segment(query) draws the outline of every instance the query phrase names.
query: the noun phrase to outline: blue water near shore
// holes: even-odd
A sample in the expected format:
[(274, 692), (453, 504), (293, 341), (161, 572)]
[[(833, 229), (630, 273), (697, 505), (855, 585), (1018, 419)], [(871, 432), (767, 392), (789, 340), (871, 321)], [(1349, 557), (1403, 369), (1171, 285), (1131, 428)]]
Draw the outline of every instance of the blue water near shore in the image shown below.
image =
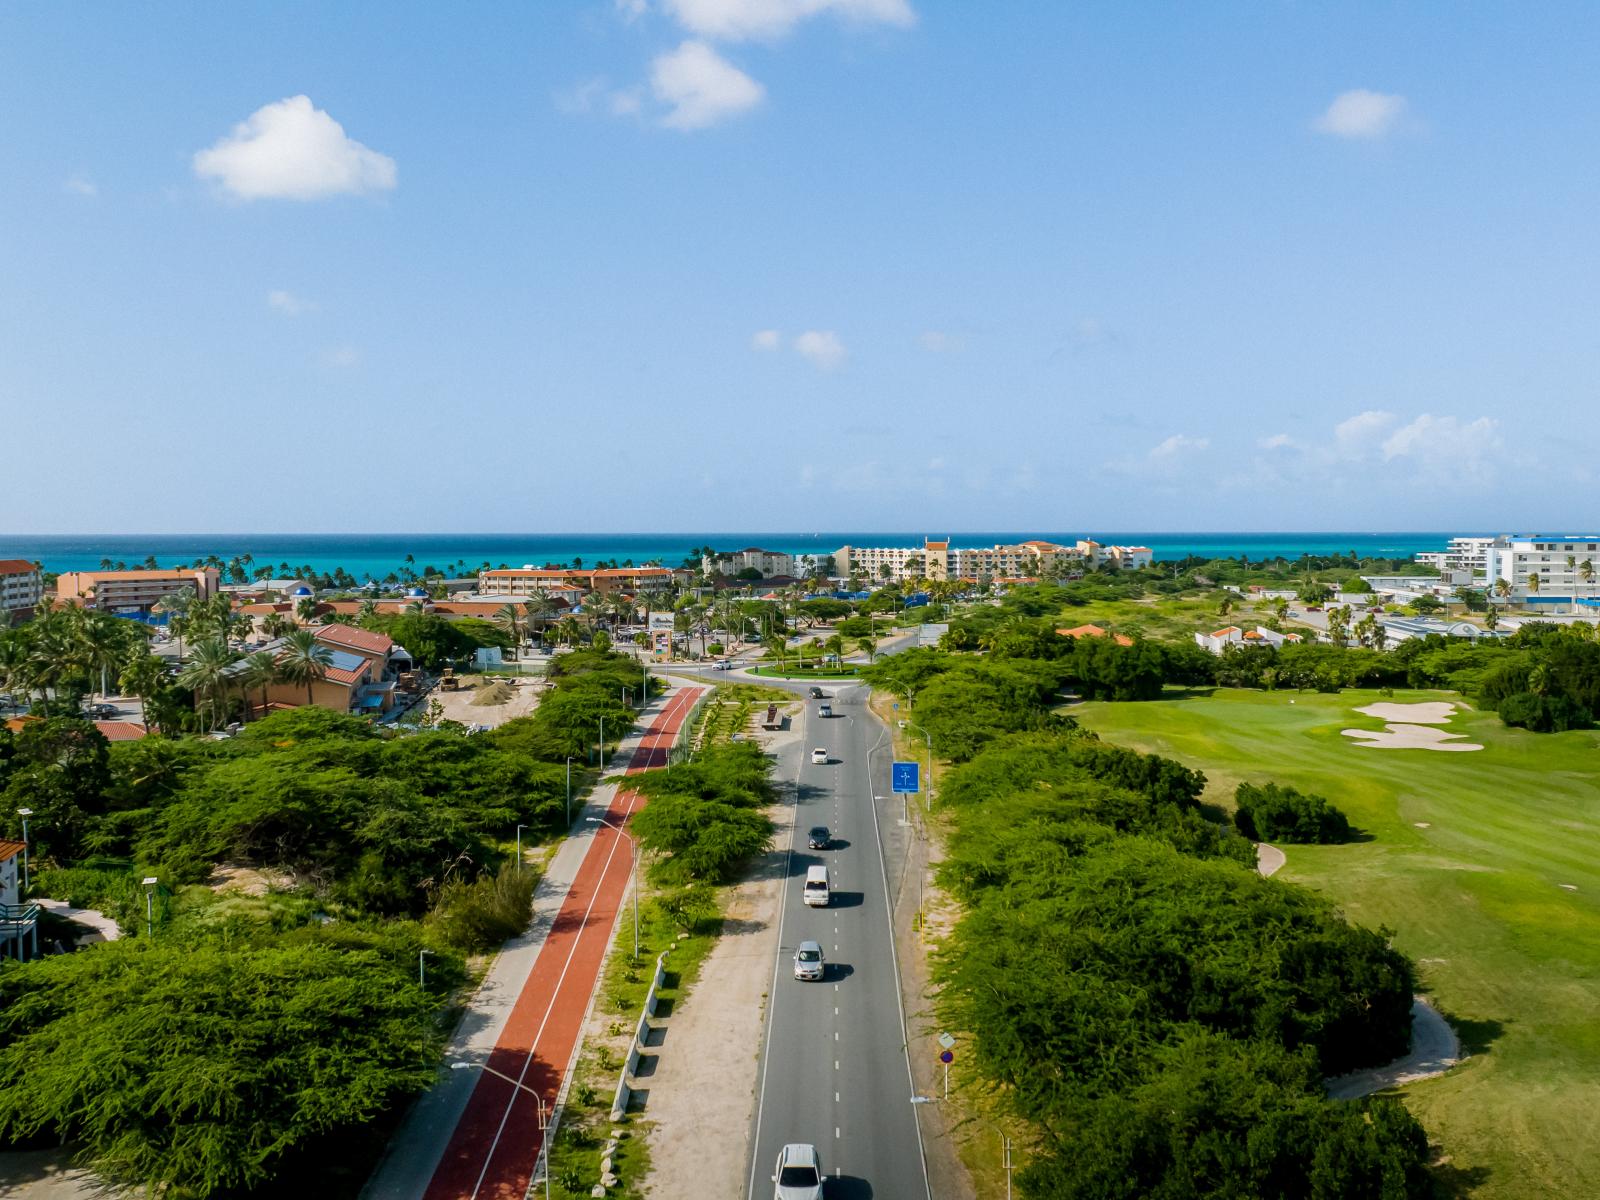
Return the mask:
[(680, 564), (695, 546), (711, 545), (722, 551), (754, 546), (793, 554), (828, 555), (843, 545), (920, 545), (925, 536), (950, 537), (954, 546), (987, 546), (1035, 538), (1068, 543), (1090, 536), (1105, 543), (1149, 546), (1158, 560), (1179, 559), (1191, 554), (1208, 558), (1247, 556), (1251, 559), (1351, 553), (1364, 557), (1408, 558), (1419, 552), (1443, 550), (1451, 534), (1431, 532), (1240, 533), (1124, 532), (1102, 530), (966, 532), (936, 530), (914, 532), (543, 534), (426, 534), (319, 535), (301, 534), (0, 536), (0, 558), (32, 559), (51, 572), (98, 569), (103, 559), (138, 567), (151, 554), (163, 568), (215, 555), (225, 562), (249, 553), (253, 567), (283, 565), (329, 574), (341, 566), (358, 579), (383, 578), (409, 565), (419, 573), (429, 565), (448, 572), (462, 563), (469, 572), (487, 562), (494, 566), (608, 560)]

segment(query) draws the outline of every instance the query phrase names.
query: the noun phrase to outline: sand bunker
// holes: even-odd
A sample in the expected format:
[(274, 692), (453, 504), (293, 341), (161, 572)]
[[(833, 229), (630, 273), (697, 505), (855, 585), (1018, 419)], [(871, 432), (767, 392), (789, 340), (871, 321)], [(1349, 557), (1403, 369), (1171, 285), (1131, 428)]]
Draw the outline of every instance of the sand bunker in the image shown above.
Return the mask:
[(1389, 722), (1429, 725), (1446, 724), (1454, 713), (1456, 705), (1449, 702), (1433, 702), (1401, 703), (1379, 702), (1354, 710), (1360, 713)]
[(1455, 740), (1464, 736), (1429, 726), (1388, 723), (1383, 731), (1347, 729), (1341, 731), (1343, 735), (1357, 740), (1359, 745), (1380, 748), (1422, 749), (1454, 752), (1477, 751), (1484, 748), (1481, 744), (1462, 742)]

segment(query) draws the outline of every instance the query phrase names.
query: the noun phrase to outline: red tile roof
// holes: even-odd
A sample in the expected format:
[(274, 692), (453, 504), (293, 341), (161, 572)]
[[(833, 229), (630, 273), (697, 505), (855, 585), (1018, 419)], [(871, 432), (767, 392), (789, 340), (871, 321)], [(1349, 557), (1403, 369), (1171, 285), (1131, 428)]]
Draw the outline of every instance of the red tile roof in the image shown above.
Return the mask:
[(23, 853), (26, 848), (24, 842), (5, 840), (0, 840), (0, 862), (7, 861)]
[(387, 655), (394, 646), (393, 640), (387, 635), (341, 624), (328, 624), (316, 628), (316, 639), (334, 645), (378, 655)]
[[(1087, 624), (1069, 629), (1061, 629), (1055, 630), (1059, 635), (1073, 637), (1087, 636), (1100, 638), (1107, 636), (1107, 632), (1104, 628), (1091, 624)], [(1113, 639), (1118, 645), (1127, 646), (1133, 645), (1133, 640), (1126, 635), (1116, 634)]]
[(948, 540), (934, 541), (925, 539), (925, 549), (942, 551), (948, 549)]
[(1228, 626), (1214, 632), (1209, 636), (1216, 637), (1225, 637), (1231, 633), (1237, 633), (1241, 632), (1238, 626)]
[(109, 741), (125, 741), (140, 740), (147, 736), (147, 730), (138, 723), (126, 721), (97, 721), (93, 722), (98, 731)]
[(10, 575), (15, 574), (33, 574), (37, 569), (31, 561), (19, 559), (0, 560), (0, 574)]
[(140, 569), (117, 571), (85, 571), (67, 573), (99, 581), (157, 579), (181, 579), (188, 580), (204, 573), (216, 573), (216, 568), (196, 568), (183, 570), (171, 569), (158, 569), (154, 570)]

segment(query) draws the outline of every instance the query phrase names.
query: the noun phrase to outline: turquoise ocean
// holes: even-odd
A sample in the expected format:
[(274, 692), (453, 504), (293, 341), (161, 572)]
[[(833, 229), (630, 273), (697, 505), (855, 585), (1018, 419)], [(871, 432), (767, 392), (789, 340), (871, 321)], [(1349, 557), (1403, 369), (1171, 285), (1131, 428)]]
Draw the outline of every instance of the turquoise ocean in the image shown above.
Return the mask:
[(905, 532), (540, 534), (412, 534), (0, 535), (0, 559), (19, 558), (39, 562), (46, 571), (94, 570), (105, 560), (137, 566), (152, 554), (161, 567), (190, 562), (213, 555), (225, 562), (248, 553), (253, 567), (286, 565), (328, 574), (341, 566), (357, 579), (383, 578), (409, 565), (419, 573), (429, 565), (447, 571), (461, 564), (473, 571), (486, 562), (494, 566), (608, 560), (678, 564), (698, 545), (729, 551), (751, 546), (795, 554), (826, 555), (845, 545), (919, 545), (924, 537), (950, 537), (954, 546), (987, 546), (1035, 538), (1070, 543), (1087, 536), (1106, 543), (1149, 546), (1158, 560), (1247, 556), (1251, 559), (1354, 553), (1363, 557), (1408, 558), (1419, 552), (1442, 550), (1452, 534), (1431, 532), (1166, 532), (1093, 530), (957, 531)]

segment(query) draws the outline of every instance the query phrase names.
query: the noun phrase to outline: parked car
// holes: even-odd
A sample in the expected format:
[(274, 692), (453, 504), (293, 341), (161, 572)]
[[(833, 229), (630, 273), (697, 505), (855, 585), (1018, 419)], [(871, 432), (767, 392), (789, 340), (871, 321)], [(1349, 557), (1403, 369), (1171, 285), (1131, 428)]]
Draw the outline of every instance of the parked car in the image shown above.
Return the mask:
[(825, 975), (825, 966), (823, 952), (819, 943), (813, 940), (806, 940), (799, 943), (794, 959), (794, 976), (799, 981), (822, 981)]
[(812, 849), (825, 850), (831, 848), (832, 840), (830, 828), (824, 825), (817, 825), (810, 828), (808, 835), (808, 848)]
[(827, 764), (829, 761), (829, 754), (826, 748), (814, 748), (811, 753), (811, 760), (813, 764)]
[(787, 1144), (780, 1151), (772, 1179), (775, 1184), (774, 1200), (823, 1200), (823, 1174), (819, 1156), (814, 1144)]

